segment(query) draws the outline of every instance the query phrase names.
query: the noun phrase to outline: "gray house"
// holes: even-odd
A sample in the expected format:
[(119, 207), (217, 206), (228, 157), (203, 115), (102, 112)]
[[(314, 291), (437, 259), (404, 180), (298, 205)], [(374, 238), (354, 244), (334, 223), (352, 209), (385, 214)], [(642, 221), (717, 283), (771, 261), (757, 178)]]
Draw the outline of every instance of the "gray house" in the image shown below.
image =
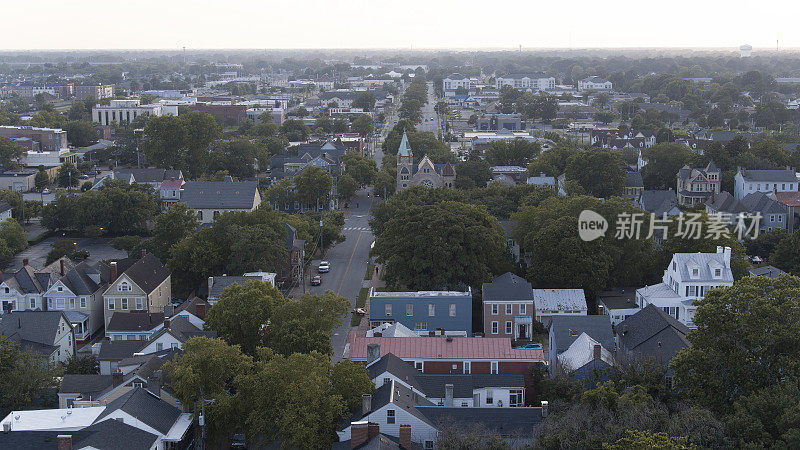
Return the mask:
[(451, 291), (386, 292), (370, 291), (370, 326), (374, 327), (387, 322), (393, 323), (398, 322), (420, 334), (426, 335), (437, 330), (468, 336), (472, 336), (472, 296), (471, 289), (465, 292)]
[[(573, 345), (581, 336), (586, 335), (583, 339), (587, 344), (585, 349), (576, 349), (572, 352), (584, 351), (592, 353), (594, 358), (595, 346), (599, 344), (601, 353), (597, 359), (608, 359), (608, 354), (601, 351), (613, 352), (615, 347), (611, 323), (606, 315), (591, 315), (581, 316), (575, 315), (573, 316), (552, 316), (549, 327), (549, 369), (551, 376), (555, 376), (561, 366), (560, 355), (574, 348)], [(571, 368), (578, 370), (581, 366)]]
[(258, 190), (258, 182), (252, 181), (234, 182), (231, 177), (226, 177), (225, 181), (219, 182), (194, 181), (186, 182), (181, 192), (181, 201), (197, 213), (198, 221), (202, 224), (210, 223), (222, 213), (233, 211), (240, 211), (249, 212), (257, 209), (261, 202), (261, 197)]
[(8, 339), (19, 344), (23, 349), (30, 350), (45, 356), (52, 362), (63, 362), (75, 355), (76, 344), (72, 325), (63, 311), (13, 311), (3, 315), (0, 321), (0, 337)]
[(657, 362), (665, 365), (682, 349), (691, 345), (685, 336), (689, 333), (689, 328), (665, 312), (660, 308), (650, 304), (635, 314), (629, 316), (617, 326), (617, 336), (619, 347), (618, 355), (621, 357), (652, 358)]

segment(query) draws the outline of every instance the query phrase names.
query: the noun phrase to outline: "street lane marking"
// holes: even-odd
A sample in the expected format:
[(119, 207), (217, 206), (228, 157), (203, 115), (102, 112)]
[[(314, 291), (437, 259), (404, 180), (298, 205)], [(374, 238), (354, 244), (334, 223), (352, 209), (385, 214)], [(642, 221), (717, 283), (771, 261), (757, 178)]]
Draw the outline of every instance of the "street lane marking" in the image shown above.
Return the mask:
[[(354, 257), (361, 236), (364, 232), (359, 232), (358, 237), (356, 242), (352, 253), (347, 265), (346, 270), (343, 277), (340, 282), (339, 288), (337, 290), (337, 295), (339, 295), (341, 288), (346, 277), (349, 271), (350, 266)], [(374, 197), (371, 197), (370, 200), (369, 210), (370, 210), (374, 200)]]

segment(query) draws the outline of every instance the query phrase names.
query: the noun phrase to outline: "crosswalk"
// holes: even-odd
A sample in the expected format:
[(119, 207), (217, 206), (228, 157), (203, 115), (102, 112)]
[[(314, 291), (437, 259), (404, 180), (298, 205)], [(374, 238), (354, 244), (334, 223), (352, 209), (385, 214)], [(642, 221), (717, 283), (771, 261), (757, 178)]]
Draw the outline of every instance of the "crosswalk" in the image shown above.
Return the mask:
[(366, 226), (362, 227), (343, 227), (343, 231), (367, 231), (367, 232), (371, 231), (370, 227)]

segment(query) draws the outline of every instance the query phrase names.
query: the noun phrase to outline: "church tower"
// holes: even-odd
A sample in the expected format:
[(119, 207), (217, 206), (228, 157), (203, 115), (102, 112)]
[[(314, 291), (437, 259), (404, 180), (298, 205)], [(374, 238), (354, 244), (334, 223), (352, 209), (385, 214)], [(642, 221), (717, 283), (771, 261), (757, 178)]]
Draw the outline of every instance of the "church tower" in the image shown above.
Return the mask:
[(413, 173), (413, 155), (408, 143), (406, 132), (404, 130), (397, 154), (397, 182), (396, 191), (399, 191), (410, 186)]

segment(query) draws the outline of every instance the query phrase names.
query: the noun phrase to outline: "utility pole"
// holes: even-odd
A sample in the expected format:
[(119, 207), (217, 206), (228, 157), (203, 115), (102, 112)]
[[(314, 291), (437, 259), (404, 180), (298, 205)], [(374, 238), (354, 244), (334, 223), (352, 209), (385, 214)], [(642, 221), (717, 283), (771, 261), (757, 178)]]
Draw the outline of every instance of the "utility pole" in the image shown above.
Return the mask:
[(215, 399), (206, 400), (203, 395), (201, 389), (201, 397), (200, 401), (201, 403), (201, 413), (198, 419), (198, 422), (201, 427), (201, 449), (205, 449), (205, 439), (206, 433), (204, 408), (205, 404), (214, 404)]

